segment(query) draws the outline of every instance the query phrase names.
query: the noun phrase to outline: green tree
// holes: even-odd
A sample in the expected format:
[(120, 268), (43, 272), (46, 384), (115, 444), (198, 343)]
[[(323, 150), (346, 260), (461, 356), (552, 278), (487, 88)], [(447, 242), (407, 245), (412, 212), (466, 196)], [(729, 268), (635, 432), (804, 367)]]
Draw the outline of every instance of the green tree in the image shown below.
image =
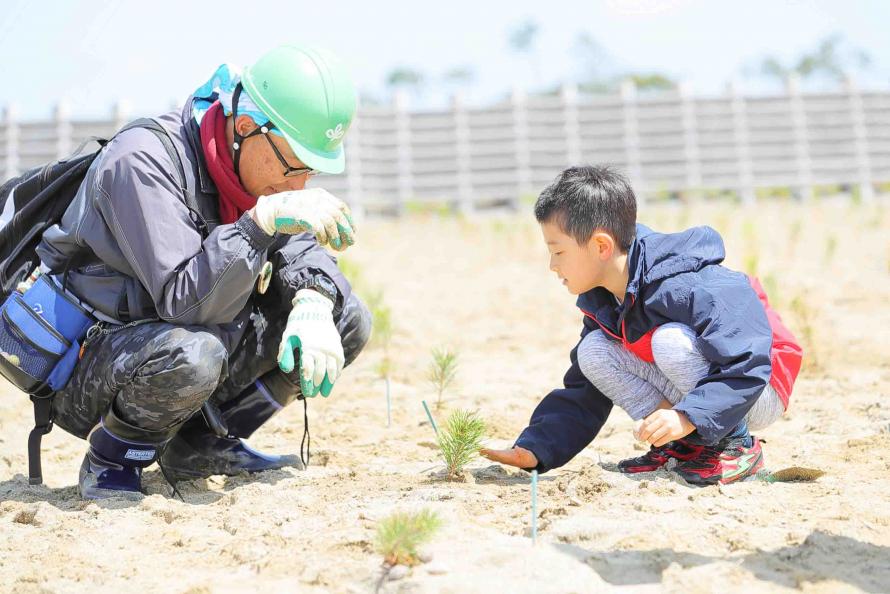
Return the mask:
[(833, 81), (842, 81), (850, 72), (867, 68), (872, 61), (866, 52), (855, 48), (846, 47), (842, 35), (834, 34), (821, 40), (814, 49), (801, 55), (794, 63), (784, 63), (778, 57), (768, 56), (762, 60), (759, 68), (760, 74), (768, 78), (773, 78), (783, 82), (792, 74), (796, 75), (805, 80), (821, 76)]
[(396, 67), (386, 76), (386, 85), (393, 91), (400, 88), (408, 90), (417, 95), (421, 94), (425, 86), (426, 78), (421, 71), (408, 67)]

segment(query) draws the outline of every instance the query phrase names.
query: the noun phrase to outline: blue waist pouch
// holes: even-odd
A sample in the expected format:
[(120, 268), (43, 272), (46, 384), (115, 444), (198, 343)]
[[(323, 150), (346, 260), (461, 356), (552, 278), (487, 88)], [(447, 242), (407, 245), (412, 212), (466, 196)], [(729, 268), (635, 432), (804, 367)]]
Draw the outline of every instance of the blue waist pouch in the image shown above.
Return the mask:
[(64, 293), (48, 275), (41, 275), (25, 293), (13, 292), (0, 307), (0, 374), (21, 390), (30, 393), (61, 390), (67, 383), (79, 359), (80, 345), (89, 327), (95, 323), (94, 318), (75, 300)]

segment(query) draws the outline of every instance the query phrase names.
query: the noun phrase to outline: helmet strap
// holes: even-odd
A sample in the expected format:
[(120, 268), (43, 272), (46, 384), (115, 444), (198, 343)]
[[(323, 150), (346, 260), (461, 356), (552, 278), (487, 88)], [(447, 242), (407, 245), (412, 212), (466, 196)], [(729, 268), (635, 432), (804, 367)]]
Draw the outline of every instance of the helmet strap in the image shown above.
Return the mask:
[(262, 129), (258, 127), (246, 136), (241, 135), (238, 131), (237, 126), (237, 121), (238, 115), (237, 110), (241, 92), (243, 87), (240, 81), (234, 89), (232, 101), (233, 133), (233, 143), (232, 147), (234, 152), (233, 161), (235, 175), (240, 179), (240, 161), (241, 149), (245, 140), (250, 137), (262, 133)]

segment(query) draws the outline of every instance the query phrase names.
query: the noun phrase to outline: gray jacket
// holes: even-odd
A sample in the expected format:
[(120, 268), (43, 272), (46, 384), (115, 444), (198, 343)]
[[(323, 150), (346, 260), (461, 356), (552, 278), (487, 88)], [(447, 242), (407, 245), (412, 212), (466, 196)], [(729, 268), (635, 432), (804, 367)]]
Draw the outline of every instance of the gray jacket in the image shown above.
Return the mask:
[[(259, 273), (267, 258), (273, 265), (272, 293), (289, 302), (299, 288), (321, 281), (336, 288), (335, 316), (351, 292), (348, 283), (339, 271), (334, 260), (309, 234), (268, 236), (246, 214), (232, 224), (219, 224), (218, 193), (207, 169), (190, 98), (181, 114), (172, 112), (155, 119), (167, 130), (184, 168), (186, 189), (181, 187), (179, 170), (155, 133), (143, 128), (130, 129), (114, 137), (98, 155), (61, 223), (47, 230), (37, 250), (42, 263), (55, 274), (67, 270), (67, 288), (100, 314), (122, 322), (158, 318), (174, 324), (207, 326), (216, 332), (231, 349), (240, 336), (249, 310), (245, 307), (255, 288)], [(198, 212), (190, 211), (185, 192), (190, 192)]]

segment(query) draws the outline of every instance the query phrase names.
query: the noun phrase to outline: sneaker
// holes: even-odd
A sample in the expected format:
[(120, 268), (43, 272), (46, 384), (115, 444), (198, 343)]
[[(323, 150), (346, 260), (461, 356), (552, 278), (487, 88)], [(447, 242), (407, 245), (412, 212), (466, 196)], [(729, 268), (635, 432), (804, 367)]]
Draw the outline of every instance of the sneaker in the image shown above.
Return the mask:
[(705, 486), (717, 484), (726, 484), (742, 480), (755, 475), (762, 468), (764, 463), (762, 450), (759, 439), (752, 437), (752, 443), (750, 447), (746, 446), (747, 438), (737, 438), (725, 439), (713, 446), (704, 446), (700, 455), (690, 460), (678, 464), (674, 470), (685, 480), (689, 483), (698, 486)]
[(658, 447), (652, 446), (648, 452), (641, 456), (620, 461), (617, 466), (621, 472), (629, 474), (654, 471), (662, 467), (672, 458), (682, 461), (687, 461), (696, 457), (705, 446), (690, 443), (683, 439), (679, 439)]

